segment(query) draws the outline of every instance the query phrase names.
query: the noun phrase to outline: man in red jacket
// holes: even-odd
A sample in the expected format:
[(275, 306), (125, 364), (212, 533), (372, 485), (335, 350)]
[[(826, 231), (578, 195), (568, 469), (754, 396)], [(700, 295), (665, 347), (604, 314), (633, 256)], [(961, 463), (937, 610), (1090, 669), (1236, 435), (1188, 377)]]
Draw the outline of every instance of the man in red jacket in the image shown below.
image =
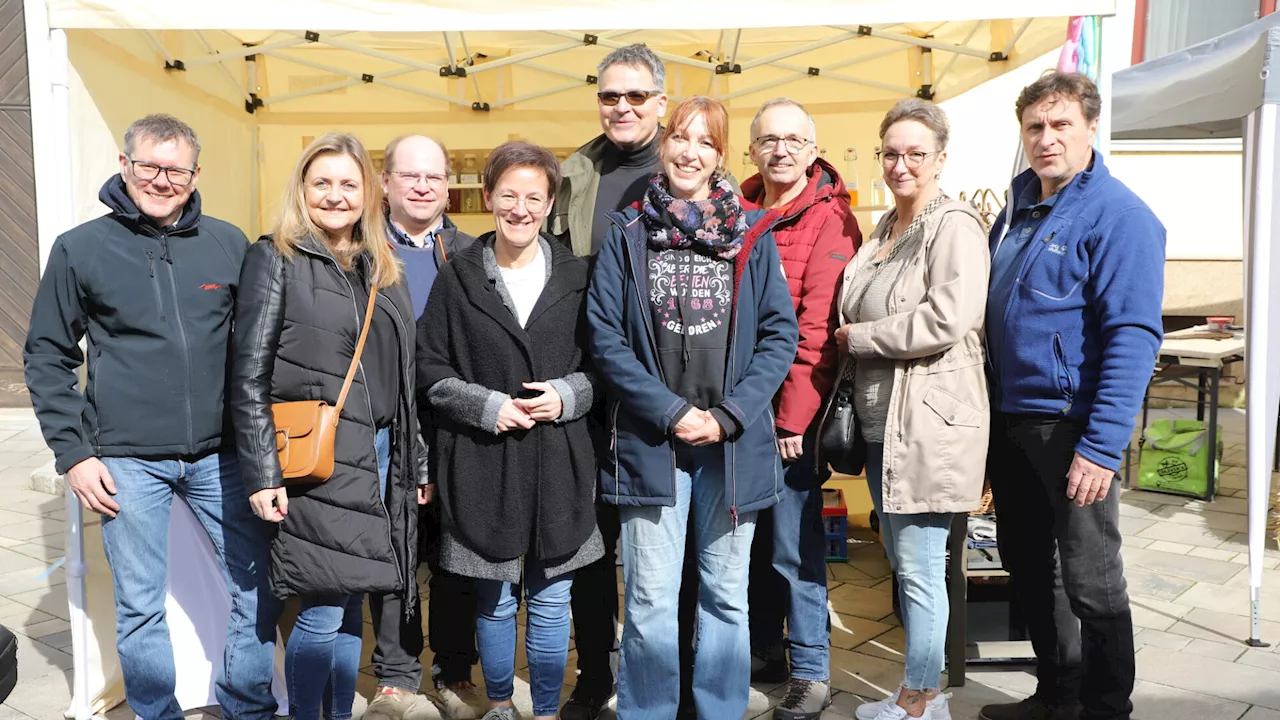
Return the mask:
[[(816, 720), (830, 702), (829, 633), (821, 485), (829, 473), (813, 466), (813, 442), (820, 411), (837, 378), (837, 349), (833, 334), (837, 326), (836, 297), (843, 269), (861, 243), (861, 235), (851, 211), (848, 192), (835, 168), (818, 157), (815, 122), (800, 104), (782, 97), (765, 103), (752, 122), (750, 156), (760, 172), (741, 184), (746, 201), (769, 211), (760, 223), (771, 224), (799, 322), (800, 336), (796, 359), (775, 399), (777, 444), (787, 469), (779, 505), (759, 514), (752, 556), (749, 601), (752, 645), (757, 667), (753, 682), (790, 682), (788, 693), (774, 713), (775, 720)], [(787, 618), (790, 671), (782, 649), (783, 616)]]

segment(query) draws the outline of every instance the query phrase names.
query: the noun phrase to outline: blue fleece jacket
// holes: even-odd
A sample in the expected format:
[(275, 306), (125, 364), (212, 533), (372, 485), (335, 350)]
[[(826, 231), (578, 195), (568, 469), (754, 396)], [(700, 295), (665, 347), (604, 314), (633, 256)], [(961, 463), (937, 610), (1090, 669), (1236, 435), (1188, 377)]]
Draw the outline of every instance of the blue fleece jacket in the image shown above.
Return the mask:
[[(987, 326), (999, 324), (1007, 341), (1000, 348), (987, 350), (993, 407), (1004, 413), (1060, 416), (1084, 423), (1085, 431), (1075, 451), (1092, 462), (1113, 470), (1118, 468), (1151, 374), (1162, 338), (1162, 305), (1166, 230), (1145, 203), (1108, 171), (1101, 155), (1095, 152), (1091, 167), (1061, 191), (1053, 209), (1015, 259), (1016, 278), (1002, 314), (987, 313)], [(989, 236), (993, 255), (998, 251), (1008, 220), (1007, 211), (999, 216)], [(1028, 183), (1040, 182), (1032, 170), (1015, 178), (1009, 197), (1018, 198)]]

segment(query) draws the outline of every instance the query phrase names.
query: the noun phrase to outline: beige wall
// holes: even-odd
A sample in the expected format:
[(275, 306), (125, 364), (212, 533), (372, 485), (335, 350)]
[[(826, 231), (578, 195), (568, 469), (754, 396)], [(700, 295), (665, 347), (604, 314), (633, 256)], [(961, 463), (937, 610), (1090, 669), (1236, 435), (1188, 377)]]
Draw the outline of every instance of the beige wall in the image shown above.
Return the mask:
[(78, 223), (105, 213), (105, 208), (96, 200), (99, 188), (110, 175), (119, 171), (118, 154), (122, 149), (124, 131), (132, 121), (148, 113), (165, 112), (181, 118), (194, 128), (203, 145), (199, 184), (204, 212), (234, 224), (248, 232), (252, 215), (252, 117), (234, 105), (234, 95), (221, 94), (220, 88), (231, 90), (230, 83), (205, 68), (188, 74), (165, 72), (141, 33), (114, 34), (110, 43), (90, 31), (69, 31), (69, 51), (73, 75), (72, 102), (76, 213)]
[[(377, 122), (377, 116), (362, 118), (362, 122), (323, 124), (261, 124), (262, 169), (262, 227), (269, 227), (287, 178), (303, 147), (302, 138), (337, 130), (355, 133), (371, 150), (379, 149), (396, 136), (406, 133), (425, 133), (438, 137), (452, 149), (488, 149), (516, 137), (552, 147), (577, 147), (599, 134), (600, 128), (592, 97), (583, 97), (580, 104), (586, 111), (512, 111), (500, 118), (471, 110), (425, 114), (419, 122), (397, 117), (398, 122)], [(871, 172), (879, 173), (872, 156), (878, 125), (884, 110), (878, 109), (868, 113), (816, 113), (820, 144), (828, 149), (827, 158), (845, 174), (844, 148), (852, 146), (858, 150), (857, 170), (864, 193), (862, 202), (869, 204)], [(743, 166), (753, 109), (731, 110), (731, 145), (725, 165), (742, 180), (744, 170), (754, 175), (754, 167)], [(456, 218), (464, 229), (492, 229), (489, 218)], [(870, 212), (863, 212), (858, 216), (865, 229), (870, 221)]]

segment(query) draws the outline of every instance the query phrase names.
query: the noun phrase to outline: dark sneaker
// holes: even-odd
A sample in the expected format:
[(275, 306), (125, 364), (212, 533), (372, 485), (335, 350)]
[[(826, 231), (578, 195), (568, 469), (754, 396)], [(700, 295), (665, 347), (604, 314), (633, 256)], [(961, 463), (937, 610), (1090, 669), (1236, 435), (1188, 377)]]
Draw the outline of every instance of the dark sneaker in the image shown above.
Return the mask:
[(1050, 704), (1036, 694), (1017, 703), (1013, 703), (989, 705), (982, 708), (979, 716), (980, 720), (1077, 720), (1080, 712), (1080, 702), (1074, 701), (1060, 705)]
[(752, 684), (779, 684), (787, 682), (791, 676), (784, 650), (778, 649), (768, 652), (752, 651), (751, 662), (751, 676), (750, 680)]
[(830, 682), (821, 682), (798, 679), (791, 679), (786, 697), (773, 711), (773, 720), (818, 720), (823, 712), (831, 703)]
[(560, 717), (564, 720), (597, 720), (608, 701), (609, 696), (579, 685), (575, 689), (561, 710)]

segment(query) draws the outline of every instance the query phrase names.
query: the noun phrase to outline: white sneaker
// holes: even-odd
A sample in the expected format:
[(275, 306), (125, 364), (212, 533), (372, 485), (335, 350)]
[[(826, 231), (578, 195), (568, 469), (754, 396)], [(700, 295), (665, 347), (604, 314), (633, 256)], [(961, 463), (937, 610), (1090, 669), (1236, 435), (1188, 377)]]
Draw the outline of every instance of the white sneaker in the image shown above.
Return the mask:
[[(859, 720), (876, 720), (886, 706), (895, 706), (902, 688), (898, 688), (893, 694), (884, 700), (864, 703), (855, 708), (855, 717)], [(926, 712), (932, 713), (929, 717), (933, 720), (951, 720), (948, 701), (950, 693), (940, 693), (926, 703)]]
[(926, 704), (924, 711), (918, 718), (914, 718), (907, 713), (907, 711), (895, 704), (890, 704), (884, 706), (874, 720), (936, 720), (930, 707)]

